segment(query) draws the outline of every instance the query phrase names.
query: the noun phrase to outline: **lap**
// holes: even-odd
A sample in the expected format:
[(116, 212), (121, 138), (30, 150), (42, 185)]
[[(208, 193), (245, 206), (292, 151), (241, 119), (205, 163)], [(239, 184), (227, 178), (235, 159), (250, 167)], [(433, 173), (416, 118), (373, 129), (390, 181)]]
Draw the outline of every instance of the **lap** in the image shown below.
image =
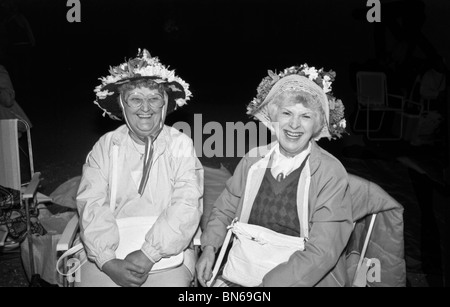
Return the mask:
[[(193, 276), (186, 266), (183, 264), (175, 268), (161, 272), (149, 274), (147, 281), (141, 287), (188, 287), (192, 284)], [(88, 261), (81, 267), (80, 278), (80, 283), (75, 283), (75, 287), (118, 287), (113, 281), (92, 262)]]

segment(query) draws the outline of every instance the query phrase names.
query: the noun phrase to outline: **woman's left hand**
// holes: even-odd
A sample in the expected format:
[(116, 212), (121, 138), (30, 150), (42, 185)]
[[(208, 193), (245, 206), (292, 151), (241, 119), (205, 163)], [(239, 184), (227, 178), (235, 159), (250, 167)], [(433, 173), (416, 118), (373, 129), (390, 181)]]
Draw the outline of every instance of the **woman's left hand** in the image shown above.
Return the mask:
[(152, 268), (154, 264), (141, 250), (137, 250), (127, 255), (127, 256), (124, 260), (128, 261), (140, 267), (145, 270), (144, 274), (148, 275)]

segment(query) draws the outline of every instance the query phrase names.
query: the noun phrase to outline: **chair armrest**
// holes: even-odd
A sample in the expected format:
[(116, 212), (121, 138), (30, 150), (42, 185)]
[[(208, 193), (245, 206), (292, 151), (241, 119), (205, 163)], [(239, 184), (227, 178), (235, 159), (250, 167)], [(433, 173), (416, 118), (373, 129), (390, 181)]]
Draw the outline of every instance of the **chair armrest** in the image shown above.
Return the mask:
[(37, 192), (37, 189), (39, 185), (40, 181), (40, 177), (41, 173), (37, 172), (35, 173), (34, 173), (32, 178), (30, 182), (23, 193), (23, 199), (30, 199), (34, 198)]
[[(391, 97), (397, 99), (401, 102), (401, 107), (399, 107), (403, 110), (405, 103), (405, 97), (399, 95), (391, 94), (387, 94), (388, 97)], [(393, 105), (392, 104), (388, 102), (391, 100), (387, 99), (386, 105), (389, 107), (392, 107), (389, 105)]]
[(66, 226), (62, 235), (61, 236), (60, 240), (58, 242), (56, 249), (57, 252), (64, 252), (68, 250), (71, 246), (76, 235), (79, 227), (79, 219), (77, 215), (75, 215), (69, 222)]
[(3, 247), (6, 241), (6, 239), (8, 235), (8, 230), (6, 226), (2, 225), (1, 227), (0, 225), (0, 247)]
[(194, 246), (201, 246), (201, 242), (200, 237), (201, 239), (202, 232), (200, 228), (201, 227), (199, 227), (193, 239), (193, 242)]
[(413, 105), (417, 107), (418, 107), (418, 115), (422, 114), (424, 110), (424, 105), (422, 103), (418, 103), (418, 102), (412, 100), (406, 99), (405, 102), (406, 102), (406, 106), (410, 106)]
[(396, 98), (401, 100), (406, 98), (402, 97), (404, 96), (392, 94), (388, 94), (389, 98), (390, 97)]

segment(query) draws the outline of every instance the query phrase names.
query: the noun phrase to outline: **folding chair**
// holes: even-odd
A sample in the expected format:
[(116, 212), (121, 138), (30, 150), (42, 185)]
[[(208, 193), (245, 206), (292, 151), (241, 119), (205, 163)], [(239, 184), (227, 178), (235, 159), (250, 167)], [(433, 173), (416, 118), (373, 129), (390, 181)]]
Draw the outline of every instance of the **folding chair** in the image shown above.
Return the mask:
[[(352, 211), (354, 222), (354, 230), (349, 240), (346, 251), (346, 258), (348, 270), (348, 275), (353, 287), (404, 287), (406, 283), (406, 266), (404, 256), (403, 219), (403, 207), (381, 187), (373, 182), (352, 174), (348, 174), (352, 204)], [(371, 262), (379, 261), (380, 281), (368, 281), (367, 276), (368, 271), (371, 267)]]
[[(357, 111), (353, 128), (357, 132), (365, 132), (368, 139), (371, 140), (399, 140), (402, 138), (403, 126), (403, 117), (405, 105), (405, 100), (402, 96), (389, 94), (387, 87), (386, 75), (382, 72), (375, 72), (359, 71), (357, 74)], [(400, 123), (399, 128), (400, 130), (397, 136), (387, 137), (377, 137), (372, 134), (375, 132), (380, 132), (383, 126), (386, 112), (393, 112), (400, 115)], [(371, 123), (372, 112), (381, 112), (381, 118), (376, 128), (372, 128)], [(366, 112), (366, 124), (365, 129), (359, 128), (357, 126), (359, 116), (361, 112)], [(399, 104), (396, 106), (391, 102), (391, 98), (399, 100)]]
[[(19, 191), (20, 198), (19, 202), (25, 208), (26, 214), (26, 236), (28, 237), (30, 266), (32, 274), (34, 275), (33, 246), (31, 229), (30, 210), (36, 209), (37, 205), (42, 202), (51, 201), (51, 198), (37, 192), (40, 181), (40, 172), (34, 172), (33, 153), (32, 148), (30, 128), (27, 122), (16, 119), (8, 119), (6, 120), (0, 120), (0, 185), (4, 187)], [(27, 137), (27, 143), (28, 151), (24, 153), (28, 156), (30, 171), (30, 176), (31, 180), (22, 184), (21, 173), (21, 163), (26, 161), (20, 161), (20, 151), (23, 150), (19, 145), (19, 123), (26, 127)], [(0, 246), (6, 246), (6, 241), (8, 234), (8, 229), (4, 226), (0, 231)]]

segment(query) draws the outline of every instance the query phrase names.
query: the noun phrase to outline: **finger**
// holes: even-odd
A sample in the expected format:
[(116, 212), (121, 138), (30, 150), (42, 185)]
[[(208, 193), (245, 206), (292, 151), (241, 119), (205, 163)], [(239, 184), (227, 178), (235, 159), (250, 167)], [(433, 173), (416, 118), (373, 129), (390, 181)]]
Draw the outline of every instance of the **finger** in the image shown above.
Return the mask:
[(131, 275), (132, 274), (135, 278), (141, 279), (143, 278), (145, 274), (140, 274), (133, 271), (129, 271)]
[(209, 281), (212, 277), (212, 264), (208, 261), (207, 260), (204, 264), (204, 266), (202, 274), (203, 278), (205, 281), (205, 282)]
[(207, 287), (206, 283), (210, 278), (207, 270), (204, 264), (202, 264), (199, 268), (199, 280), (200, 284), (204, 287)]
[(140, 278), (134, 275), (130, 272), (129, 272), (127, 280), (129, 284), (133, 284), (134, 285), (140, 286), (146, 281), (148, 276), (144, 276)]
[(127, 261), (125, 261), (125, 268), (130, 271), (133, 271), (139, 274), (143, 274), (145, 273), (145, 269), (131, 262)]

